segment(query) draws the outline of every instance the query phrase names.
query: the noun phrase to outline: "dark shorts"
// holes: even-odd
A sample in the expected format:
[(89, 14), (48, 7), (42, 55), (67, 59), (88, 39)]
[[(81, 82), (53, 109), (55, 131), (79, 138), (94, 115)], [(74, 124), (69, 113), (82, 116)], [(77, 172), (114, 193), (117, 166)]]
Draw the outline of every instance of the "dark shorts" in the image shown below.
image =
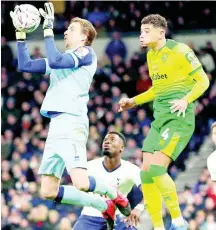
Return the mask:
[[(76, 222), (73, 228), (73, 230), (107, 230), (106, 224), (106, 220), (104, 218), (100, 217), (96, 217), (84, 215), (81, 215)], [(127, 227), (125, 223), (120, 221), (122, 220), (122, 219), (118, 217), (116, 219), (116, 223), (115, 230), (136, 230), (136, 228), (134, 227)]]

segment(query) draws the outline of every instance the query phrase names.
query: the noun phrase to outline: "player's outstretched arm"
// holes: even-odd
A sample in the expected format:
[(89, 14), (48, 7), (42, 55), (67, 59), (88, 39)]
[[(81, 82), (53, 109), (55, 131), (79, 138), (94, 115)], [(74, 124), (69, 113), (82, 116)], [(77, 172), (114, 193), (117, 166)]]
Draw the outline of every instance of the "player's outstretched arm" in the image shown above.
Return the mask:
[[(41, 59), (31, 60), (27, 47), (26, 42), (26, 33), (22, 31), (18, 31), (16, 27), (16, 31), (17, 49), (18, 67), (19, 70), (23, 72), (39, 73), (43, 73), (43, 75), (46, 71), (46, 64), (45, 59)], [(19, 6), (16, 6), (14, 12), (12, 10), (10, 13), (11, 18), (13, 19), (14, 15), (19, 8)]]
[[(22, 72), (39, 73), (45, 74), (46, 70), (46, 63), (45, 59), (42, 58), (34, 60), (31, 60), (27, 47), (25, 40), (17, 40), (17, 51), (18, 65), (18, 69)], [(21, 33), (19, 32), (18, 32), (16, 33)]]
[(152, 86), (150, 89), (145, 92), (134, 97), (134, 100), (136, 105), (140, 105), (145, 103), (153, 101), (155, 98), (156, 97)]
[(155, 98), (156, 97), (152, 87), (149, 90), (132, 98), (123, 98), (119, 101), (119, 105), (120, 107), (118, 111), (118, 112), (122, 112), (122, 111), (136, 107), (138, 105), (140, 105), (154, 100)]
[(84, 55), (83, 60), (79, 60), (79, 58), (75, 54), (68, 53), (64, 53), (62, 54), (57, 48), (55, 44), (54, 37), (53, 29), (54, 15), (54, 8), (52, 3), (45, 3), (45, 12), (43, 9), (39, 9), (40, 14), (44, 17), (44, 22), (43, 26), (44, 32), (45, 42), (45, 46), (47, 54), (48, 62), (49, 66), (53, 69), (72, 68), (77, 67), (82, 65), (86, 65), (91, 63), (91, 54), (87, 55), (89, 52), (88, 48), (82, 47), (82, 49), (87, 49), (84, 51), (86, 55)]

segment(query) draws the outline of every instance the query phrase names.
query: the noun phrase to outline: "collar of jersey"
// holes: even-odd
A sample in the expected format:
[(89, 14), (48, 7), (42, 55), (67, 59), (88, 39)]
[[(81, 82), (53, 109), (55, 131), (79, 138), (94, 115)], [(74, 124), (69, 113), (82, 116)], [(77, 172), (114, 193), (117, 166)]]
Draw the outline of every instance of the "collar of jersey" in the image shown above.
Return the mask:
[(104, 168), (107, 172), (112, 172), (118, 169), (121, 165), (121, 163), (115, 168), (111, 170), (108, 170), (105, 165), (103, 160), (102, 163), (102, 164)]
[(167, 44), (169, 40), (170, 39), (166, 39), (166, 43), (163, 45), (165, 46), (163, 46), (157, 50), (155, 52), (152, 48), (152, 50), (154, 54), (158, 54), (159, 52), (165, 48), (169, 48), (167, 46)]

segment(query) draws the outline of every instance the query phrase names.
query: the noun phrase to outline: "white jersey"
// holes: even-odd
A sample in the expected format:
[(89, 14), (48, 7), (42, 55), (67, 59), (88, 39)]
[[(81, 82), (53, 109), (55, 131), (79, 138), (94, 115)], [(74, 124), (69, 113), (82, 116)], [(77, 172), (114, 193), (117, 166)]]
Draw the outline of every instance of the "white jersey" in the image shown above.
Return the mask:
[[(53, 117), (50, 114), (58, 112), (68, 113), (74, 115), (87, 117), (87, 105), (89, 98), (89, 89), (96, 71), (97, 65), (97, 59), (96, 55), (94, 51), (91, 47), (86, 46), (75, 49), (67, 50), (66, 53), (70, 53), (73, 58), (75, 63), (75, 67), (71, 68), (61, 69), (52, 69), (50, 68), (46, 59), (46, 74), (50, 74), (50, 85), (47, 92), (41, 108), (41, 115), (48, 117)], [(87, 60), (88, 58), (88, 64), (83, 65), (81, 64), (84, 59)]]
[[(108, 171), (105, 167), (103, 163), (104, 158), (103, 157), (88, 162), (88, 174), (95, 177), (95, 178), (100, 180), (111, 186), (118, 188), (119, 191), (126, 197), (131, 190), (134, 185), (140, 186), (139, 185), (141, 184), (140, 175), (140, 168), (137, 166), (127, 161), (123, 160), (121, 160), (121, 165), (114, 170), (112, 171)], [(84, 207), (82, 211), (82, 215), (95, 216), (99, 217), (103, 217), (101, 213), (101, 212), (94, 208), (90, 207)], [(101, 196), (98, 194), (93, 193), (95, 194), (90, 194), (97, 196)], [(119, 214), (119, 211), (117, 209), (116, 214)], [(101, 199), (105, 199), (102, 196)]]

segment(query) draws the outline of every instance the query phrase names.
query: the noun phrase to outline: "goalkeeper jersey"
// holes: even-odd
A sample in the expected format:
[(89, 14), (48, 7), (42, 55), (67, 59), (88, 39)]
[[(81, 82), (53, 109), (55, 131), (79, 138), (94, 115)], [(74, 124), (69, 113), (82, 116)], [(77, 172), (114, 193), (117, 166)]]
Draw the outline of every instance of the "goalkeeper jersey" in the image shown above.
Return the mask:
[(183, 97), (191, 90), (195, 83), (192, 76), (199, 70), (203, 67), (202, 66), (192, 50), (186, 45), (182, 43), (179, 43), (173, 40), (168, 39), (164, 47), (156, 51), (152, 50), (148, 50), (147, 59), (149, 70), (150, 77), (152, 81), (153, 90), (156, 97), (156, 100), (165, 101), (172, 99), (179, 99)]
[[(50, 84), (41, 108), (41, 113), (43, 116), (52, 117), (59, 113), (67, 113), (86, 118), (87, 112), (87, 105), (89, 98), (89, 89), (94, 75), (96, 71), (97, 65), (97, 57), (93, 49), (90, 46), (80, 47), (81, 48), (68, 50), (65, 53), (69, 53), (73, 58), (75, 62), (75, 67), (60, 69), (51, 69), (46, 58), (46, 74), (50, 74)], [(88, 63), (84, 65), (83, 62), (87, 59)]]

